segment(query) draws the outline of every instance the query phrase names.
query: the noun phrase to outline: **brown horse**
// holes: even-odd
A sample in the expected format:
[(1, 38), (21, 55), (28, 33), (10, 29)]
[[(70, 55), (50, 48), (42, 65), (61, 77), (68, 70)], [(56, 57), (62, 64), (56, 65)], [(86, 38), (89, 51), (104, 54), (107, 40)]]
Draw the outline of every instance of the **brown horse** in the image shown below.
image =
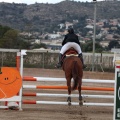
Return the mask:
[[(67, 79), (68, 94), (69, 95), (67, 101), (68, 101), (68, 105), (71, 105), (71, 98), (70, 94), (71, 96), (71, 91), (77, 89), (78, 89), (79, 95), (79, 105), (82, 105), (82, 101), (81, 90), (82, 80), (83, 72), (82, 63), (79, 57), (78, 56), (77, 52), (72, 48), (73, 49), (68, 49), (70, 50), (66, 51), (65, 55), (66, 57), (64, 58), (62, 67), (65, 73), (66, 81)], [(71, 80), (73, 77), (74, 83), (72, 87), (71, 85)]]

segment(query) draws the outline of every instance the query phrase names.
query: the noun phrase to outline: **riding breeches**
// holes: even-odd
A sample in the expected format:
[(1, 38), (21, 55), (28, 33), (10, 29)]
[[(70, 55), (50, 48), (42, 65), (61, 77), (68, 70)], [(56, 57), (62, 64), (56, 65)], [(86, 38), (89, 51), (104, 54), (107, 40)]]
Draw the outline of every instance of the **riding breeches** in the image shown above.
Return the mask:
[(60, 53), (63, 54), (69, 49), (72, 47), (79, 53), (77, 54), (81, 54), (82, 52), (81, 48), (77, 43), (73, 42), (69, 42), (65, 44), (61, 49)]

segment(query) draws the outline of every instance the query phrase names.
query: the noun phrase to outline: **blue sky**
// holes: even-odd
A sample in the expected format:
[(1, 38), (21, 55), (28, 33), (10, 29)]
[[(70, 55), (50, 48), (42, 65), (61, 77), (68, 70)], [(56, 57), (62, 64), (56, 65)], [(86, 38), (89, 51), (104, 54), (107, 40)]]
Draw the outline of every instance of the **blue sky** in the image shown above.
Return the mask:
[[(5, 2), (12, 3), (12, 2), (16, 3), (20, 3), (33, 4), (36, 2), (39, 3), (48, 3), (46, 2), (50, 3), (54, 3), (52, 4), (57, 3), (65, 0), (0, 0), (0, 2)], [(85, 1), (91, 2), (93, 0), (73, 0), (76, 1), (87, 2)], [(96, 0), (99, 1), (101, 0)]]

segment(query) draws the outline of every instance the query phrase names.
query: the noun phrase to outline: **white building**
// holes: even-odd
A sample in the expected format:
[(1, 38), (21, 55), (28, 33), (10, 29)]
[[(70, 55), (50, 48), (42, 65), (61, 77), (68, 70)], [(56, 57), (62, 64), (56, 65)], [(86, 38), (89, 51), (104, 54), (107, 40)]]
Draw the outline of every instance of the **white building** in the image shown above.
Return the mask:
[(53, 39), (61, 37), (61, 35), (59, 34), (48, 34), (48, 37), (51, 39)]

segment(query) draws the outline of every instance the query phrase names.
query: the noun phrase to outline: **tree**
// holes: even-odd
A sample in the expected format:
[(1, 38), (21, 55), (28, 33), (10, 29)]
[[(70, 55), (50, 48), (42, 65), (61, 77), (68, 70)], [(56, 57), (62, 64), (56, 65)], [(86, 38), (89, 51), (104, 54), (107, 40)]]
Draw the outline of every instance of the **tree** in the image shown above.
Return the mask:
[(47, 49), (47, 48), (46, 44), (42, 43), (40, 44), (34, 44), (33, 49), (38, 48), (43, 48)]
[[(85, 52), (92, 52), (93, 50), (93, 42), (91, 41), (87, 43), (86, 44), (84, 50), (85, 48)], [(95, 44), (95, 52), (102, 52), (103, 51), (103, 47), (97, 42)]]
[(119, 41), (113, 40), (109, 42), (108, 49), (111, 50), (111, 48), (119, 48), (120, 46), (120, 44), (117, 42)]
[(23, 38), (19, 36), (19, 32), (18, 31), (5, 26), (5, 27), (0, 25), (0, 48), (8, 48), (23, 49), (28, 49), (30, 46), (30, 44), (23, 39), (21, 39)]
[(10, 30), (10, 27), (0, 25), (0, 38), (2, 38), (7, 31)]
[(6, 32), (1, 40), (2, 42), (2, 47), (5, 48), (14, 48), (17, 44), (17, 40), (18, 32), (15, 30), (9, 29), (11, 30), (9, 30)]

